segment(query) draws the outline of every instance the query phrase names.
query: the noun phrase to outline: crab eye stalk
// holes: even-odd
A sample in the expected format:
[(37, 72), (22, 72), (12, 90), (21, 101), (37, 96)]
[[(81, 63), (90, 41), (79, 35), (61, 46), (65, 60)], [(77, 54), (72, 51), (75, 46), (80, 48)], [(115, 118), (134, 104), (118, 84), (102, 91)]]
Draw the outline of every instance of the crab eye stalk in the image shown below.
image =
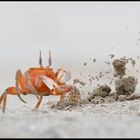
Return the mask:
[(40, 50), (39, 57), (39, 64), (41, 68), (43, 67), (42, 62), (42, 57), (41, 52)]
[(49, 66), (53, 65), (52, 64), (52, 60), (51, 53), (49, 50), (49, 60), (48, 58)]

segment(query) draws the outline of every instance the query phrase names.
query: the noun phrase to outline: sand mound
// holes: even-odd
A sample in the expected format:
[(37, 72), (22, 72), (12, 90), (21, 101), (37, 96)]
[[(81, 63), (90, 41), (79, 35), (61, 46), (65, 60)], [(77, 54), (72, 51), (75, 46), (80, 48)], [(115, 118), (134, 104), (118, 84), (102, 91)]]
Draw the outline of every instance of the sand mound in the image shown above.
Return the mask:
[(65, 103), (61, 104), (56, 103), (58, 104), (53, 104), (51, 107), (51, 108), (61, 110), (69, 110), (80, 104), (81, 99), (81, 95), (79, 89), (75, 86), (73, 86), (73, 90), (69, 92), (69, 93), (65, 95), (64, 102)]
[(120, 76), (121, 77), (125, 75), (126, 67), (126, 63), (128, 62), (124, 59), (115, 59), (112, 64), (113, 64), (115, 72), (114, 75), (114, 77)]
[(119, 79), (115, 81), (115, 85), (116, 93), (119, 95), (130, 95), (134, 93), (136, 88), (137, 83), (137, 79), (131, 76), (127, 77), (124, 78), (120, 79)]
[(104, 97), (108, 96), (111, 91), (111, 88), (105, 84), (106, 85), (98, 85), (96, 89), (94, 89), (90, 96), (90, 98), (94, 98), (95, 96), (99, 96)]

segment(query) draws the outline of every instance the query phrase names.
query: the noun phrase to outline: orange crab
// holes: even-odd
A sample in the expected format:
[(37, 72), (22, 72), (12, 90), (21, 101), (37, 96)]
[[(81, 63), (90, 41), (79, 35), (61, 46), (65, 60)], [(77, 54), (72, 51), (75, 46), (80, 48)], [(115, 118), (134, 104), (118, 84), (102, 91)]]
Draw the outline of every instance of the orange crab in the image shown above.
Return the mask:
[(63, 103), (64, 99), (64, 94), (67, 93), (73, 89), (73, 87), (74, 86), (65, 84), (65, 82), (69, 80), (71, 77), (71, 76), (70, 72), (65, 71), (64, 69), (60, 68), (55, 72), (51, 66), (52, 64), (51, 52), (49, 50), (49, 57), (48, 62), (49, 60), (49, 64), (47, 67), (43, 67), (42, 63), (41, 50), (40, 52), (39, 63), (40, 67), (34, 68), (30, 68), (23, 74), (22, 75), (21, 70), (17, 70), (16, 75), (16, 82), (15, 87), (8, 87), (0, 97), (0, 106), (3, 100), (3, 112), (7, 111), (6, 110), (6, 106), (7, 94), (16, 95), (19, 97), (22, 102), (27, 103), (21, 98), (21, 94), (24, 95), (31, 94), (35, 94), (38, 100), (37, 105), (36, 103), (35, 109), (39, 109), (38, 108), (42, 100), (43, 96), (56, 95), (60, 95), (60, 99), (59, 103)]

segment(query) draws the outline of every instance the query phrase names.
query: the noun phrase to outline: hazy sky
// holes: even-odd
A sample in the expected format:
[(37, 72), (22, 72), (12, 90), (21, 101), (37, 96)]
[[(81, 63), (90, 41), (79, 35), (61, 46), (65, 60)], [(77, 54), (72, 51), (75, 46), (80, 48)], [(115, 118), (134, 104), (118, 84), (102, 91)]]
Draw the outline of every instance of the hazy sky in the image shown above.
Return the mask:
[(126, 55), (131, 56), (140, 55), (140, 45), (138, 44), (138, 40), (140, 36), (140, 2), (0, 2), (0, 63), (1, 67), (0, 72), (0, 89), (2, 90), (11, 85), (15, 84), (15, 73), (17, 69), (21, 69), (23, 72), (30, 67), (34, 67), (38, 66), (38, 58), (39, 50), (42, 50), (43, 60), (43, 64), (46, 65), (48, 64), (48, 51), (51, 50), (53, 59), (53, 64), (55, 68), (57, 68), (62, 66), (68, 69), (73, 73), (80, 71), (80, 66), (83, 62), (88, 60), (90, 58), (96, 57), (100, 60), (98, 65), (102, 65), (102, 61), (104, 61), (104, 57), (111, 53), (117, 54), (119, 56)]

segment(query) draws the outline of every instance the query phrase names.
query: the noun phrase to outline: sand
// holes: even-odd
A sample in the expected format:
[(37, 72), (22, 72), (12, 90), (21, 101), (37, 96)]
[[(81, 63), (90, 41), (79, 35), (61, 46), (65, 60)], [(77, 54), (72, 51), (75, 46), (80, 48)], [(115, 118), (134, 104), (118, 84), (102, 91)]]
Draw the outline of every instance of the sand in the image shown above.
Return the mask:
[[(40, 137), (41, 138), (127, 138), (125, 137), (134, 138), (139, 138), (140, 136), (139, 129), (140, 131), (140, 93), (135, 93), (136, 87), (138, 82), (135, 77), (126, 75), (126, 63), (124, 63), (125, 58), (119, 60), (113, 61), (114, 70), (116, 73), (114, 76), (115, 80), (114, 80), (116, 92), (112, 91), (112, 87), (105, 84), (99, 84), (96, 86), (94, 86), (92, 92), (88, 92), (85, 89), (85, 95), (78, 88), (74, 88), (73, 93), (67, 95), (64, 101), (64, 104), (58, 104), (58, 100), (52, 96), (46, 97), (40, 107), (37, 111), (33, 111), (33, 103), (31, 106), (30, 102), (33, 101), (33, 96), (29, 96), (32, 98), (28, 98), (28, 104), (27, 105), (15, 103), (18, 101), (13, 99), (12, 103), (13, 105), (8, 104), (7, 107), (6, 113), (3, 113), (1, 109), (0, 114), (0, 137), (21, 138), (25, 138), (29, 137), (34, 138)], [(75, 78), (73, 84), (79, 84), (83, 86), (83, 87), (87, 85), (81, 80)], [(135, 66), (135, 61), (132, 59), (130, 59), (133, 67)], [(103, 76), (99, 76), (99, 78), (105, 77)], [(9, 101), (12, 97), (8, 97)], [(101, 75), (103, 74), (100, 71), (99, 73)], [(113, 59), (114, 55), (110, 57)]]
[(17, 137), (24, 138), (29, 137), (36, 138), (34, 137), (59, 138), (81, 138), (85, 137), (90, 138), (90, 137), (95, 138), (99, 138), (103, 137), (108, 138), (113, 137), (117, 138), (122, 137), (140, 137), (140, 132), (139, 134), (140, 126), (140, 100), (136, 99), (138, 100), (119, 102), (99, 104), (86, 104), (83, 106), (75, 108), (71, 111), (57, 110), (52, 110), (49, 103), (44, 104), (38, 111), (32, 111), (32, 107), (26, 106), (19, 107), (13, 108), (7, 110), (6, 114), (0, 113), (0, 137), (9, 137), (13, 138)]

